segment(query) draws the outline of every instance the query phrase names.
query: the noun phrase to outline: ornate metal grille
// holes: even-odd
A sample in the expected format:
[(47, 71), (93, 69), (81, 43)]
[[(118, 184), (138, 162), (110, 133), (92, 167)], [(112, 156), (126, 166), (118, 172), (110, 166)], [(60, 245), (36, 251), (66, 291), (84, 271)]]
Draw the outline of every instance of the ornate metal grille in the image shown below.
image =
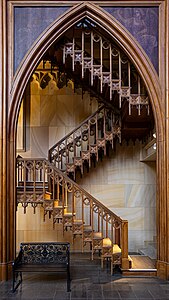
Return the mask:
[(64, 263), (64, 264), (68, 263), (69, 253), (69, 243), (55, 243), (51, 242), (53, 243), (21, 243), (22, 257), (22, 264), (47, 264), (45, 263), (52, 264), (60, 264)]

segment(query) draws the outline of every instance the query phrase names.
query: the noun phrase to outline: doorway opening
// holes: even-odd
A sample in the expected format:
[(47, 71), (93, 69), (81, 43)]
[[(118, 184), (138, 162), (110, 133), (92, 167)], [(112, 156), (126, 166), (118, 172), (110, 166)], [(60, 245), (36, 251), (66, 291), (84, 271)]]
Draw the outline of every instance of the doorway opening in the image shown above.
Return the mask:
[[(86, 241), (81, 242), (81, 235), (84, 235), (84, 219), (87, 226), (94, 225), (94, 231), (104, 234), (104, 238), (109, 238), (113, 234), (115, 244), (119, 244), (121, 239), (118, 218), (110, 222), (108, 213), (103, 214), (96, 200), (90, 211), (90, 196), (81, 197), (76, 187), (72, 193), (72, 182), (67, 182), (63, 189), (61, 171), (95, 199), (99, 199), (100, 203), (122, 219), (128, 220), (129, 228), (129, 241), (128, 248), (129, 252), (134, 254), (146, 251), (152, 251), (153, 259), (156, 259), (155, 247), (156, 241), (156, 140), (156, 132), (154, 119), (148, 92), (142, 78), (134, 64), (120, 47), (105, 31), (89, 18), (85, 17), (65, 32), (49, 49), (44, 55), (38, 66), (34, 71), (25, 91), (18, 121), (17, 134), (17, 155), (19, 155), (17, 166), (17, 199), (18, 203), (17, 220), (17, 246), (20, 241), (60, 240), (65, 239), (73, 242), (73, 251), (80, 251), (83, 245), (88, 252), (90, 250), (91, 228), (87, 228)], [(52, 171), (43, 173), (48, 167), (44, 163), (43, 158), (59, 170), (54, 182), (48, 181)], [(54, 195), (52, 210), (50, 204), (50, 193)], [(97, 214), (98, 223), (94, 224), (93, 213)], [(45, 205), (43, 201), (42, 192), (46, 194)], [(60, 199), (64, 200), (64, 206), (59, 203)], [(25, 185), (24, 180), (29, 181), (29, 186)], [(62, 218), (62, 212), (66, 215), (63, 222)], [(60, 210), (53, 214), (60, 205)], [(113, 223), (114, 232), (110, 229)], [(102, 219), (106, 222), (102, 226)], [(44, 204), (47, 209), (44, 213)], [(97, 249), (102, 246), (96, 245)]]

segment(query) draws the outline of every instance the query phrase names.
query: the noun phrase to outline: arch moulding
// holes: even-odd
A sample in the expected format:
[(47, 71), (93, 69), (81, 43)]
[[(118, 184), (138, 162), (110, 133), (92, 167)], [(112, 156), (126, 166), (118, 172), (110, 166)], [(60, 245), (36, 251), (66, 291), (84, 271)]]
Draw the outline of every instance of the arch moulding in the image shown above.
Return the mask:
[[(53, 23), (48, 28), (35, 42), (30, 50), (25, 57), (16, 73), (14, 79), (10, 75), (9, 90), (8, 95), (10, 95), (8, 101), (9, 105), (8, 124), (7, 177), (8, 202), (10, 207), (7, 218), (8, 218), (9, 230), (6, 238), (8, 243), (4, 243), (7, 254), (9, 252), (7, 264), (12, 261), (15, 255), (15, 213), (16, 209), (15, 188), (15, 168), (16, 146), (16, 132), (17, 120), (23, 93), (33, 71), (40, 61), (43, 55), (52, 44), (71, 26), (84, 17), (88, 17), (95, 22), (107, 32), (120, 46), (126, 53), (136, 66), (146, 85), (149, 95), (154, 114), (157, 133), (157, 212), (161, 211), (161, 207), (166, 207), (166, 186), (165, 169), (166, 163), (164, 126), (165, 128), (164, 110), (160, 101), (162, 96), (158, 77), (149, 59), (134, 38), (130, 35), (126, 29), (111, 16), (99, 7), (92, 3), (88, 2), (82, 2), (70, 9)], [(168, 261), (167, 260), (167, 251), (166, 247), (161, 248), (160, 244), (164, 245), (168, 244), (162, 237), (167, 234), (166, 223), (166, 216), (159, 213), (157, 216), (158, 223), (157, 237), (158, 235), (158, 275), (163, 278), (168, 276), (166, 272), (164, 277), (164, 272), (159, 270), (167, 270)], [(11, 74), (10, 69), (8, 74)]]

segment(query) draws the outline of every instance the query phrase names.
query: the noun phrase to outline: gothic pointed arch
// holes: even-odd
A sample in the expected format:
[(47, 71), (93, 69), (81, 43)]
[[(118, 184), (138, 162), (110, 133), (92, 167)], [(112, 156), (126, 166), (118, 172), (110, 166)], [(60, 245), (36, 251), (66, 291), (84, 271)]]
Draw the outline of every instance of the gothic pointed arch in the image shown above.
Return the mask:
[[(157, 135), (157, 142), (162, 141), (157, 148), (158, 153), (158, 157), (162, 157), (162, 161), (157, 163), (157, 170), (159, 170), (158, 184), (159, 197), (165, 198), (166, 197), (164, 189), (163, 190), (164, 180), (163, 168), (165, 161), (165, 154), (163, 142), (164, 140), (164, 121), (163, 112), (160, 101), (162, 96), (160, 86), (159, 79), (153, 66), (144, 51), (136, 41), (124, 27), (118, 23), (115, 19), (95, 4), (86, 1), (72, 7), (70, 10), (56, 20), (36, 41), (25, 57), (23, 62), (18, 69), (13, 80), (10, 97), (10, 103), (8, 119), (8, 136), (9, 142), (8, 157), (8, 161), (10, 168), (8, 166), (9, 191), (9, 195), (11, 210), (11, 215), (14, 219), (15, 211), (15, 175), (13, 179), (9, 174), (15, 174), (15, 164), (16, 132), (17, 120), (23, 93), (33, 71), (40, 61), (45, 53), (50, 47), (55, 42), (62, 36), (65, 31), (79, 21), (86, 17), (98, 24), (123, 50), (136, 67), (146, 86), (152, 106), (156, 125)], [(10, 226), (10, 243), (11, 247), (10, 256), (11, 261), (15, 252), (14, 245), (15, 226)], [(162, 255), (160, 260), (164, 260), (164, 256)], [(158, 200), (158, 204), (162, 200)], [(10, 222), (13, 224), (14, 220)]]

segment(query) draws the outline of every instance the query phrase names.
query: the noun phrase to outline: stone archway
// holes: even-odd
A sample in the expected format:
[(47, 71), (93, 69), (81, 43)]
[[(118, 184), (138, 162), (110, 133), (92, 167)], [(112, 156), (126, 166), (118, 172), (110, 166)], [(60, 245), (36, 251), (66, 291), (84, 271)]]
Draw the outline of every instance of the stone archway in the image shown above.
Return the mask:
[[(129, 57), (134, 63), (139, 71), (146, 85), (150, 97), (155, 119), (157, 132), (158, 155), (157, 164), (157, 182), (158, 190), (157, 199), (158, 211), (161, 211), (160, 207), (163, 206), (166, 201), (166, 197), (165, 188), (166, 186), (164, 178), (166, 161), (164, 143), (164, 120), (160, 100), (161, 96), (159, 80), (154, 69), (142, 50), (125, 29), (120, 26), (117, 22), (96, 5), (89, 3), (81, 3), (71, 9), (54, 23), (34, 45), (25, 58), (23, 63), (15, 77), (13, 82), (13, 86), (11, 92), (11, 102), (8, 120), (8, 144), (9, 146), (7, 156), (8, 166), (7, 164), (8, 184), (8, 201), (10, 204), (10, 208), (8, 211), (8, 216), (10, 217), (8, 235), (5, 240), (5, 251), (9, 253), (7, 262), (13, 259), (15, 252), (15, 211), (16, 207), (15, 200), (15, 177), (11, 176), (11, 173), (15, 175), (15, 147), (17, 118), (23, 92), (33, 70), (40, 60), (47, 49), (72, 25), (86, 16), (101, 26), (125, 51)], [(162, 233), (162, 214), (158, 216), (159, 225), (158, 234), (158, 245), (160, 244), (164, 231)], [(161, 261), (167, 261), (166, 252), (158, 246), (158, 258)], [(166, 220), (163, 221), (165, 224)]]

